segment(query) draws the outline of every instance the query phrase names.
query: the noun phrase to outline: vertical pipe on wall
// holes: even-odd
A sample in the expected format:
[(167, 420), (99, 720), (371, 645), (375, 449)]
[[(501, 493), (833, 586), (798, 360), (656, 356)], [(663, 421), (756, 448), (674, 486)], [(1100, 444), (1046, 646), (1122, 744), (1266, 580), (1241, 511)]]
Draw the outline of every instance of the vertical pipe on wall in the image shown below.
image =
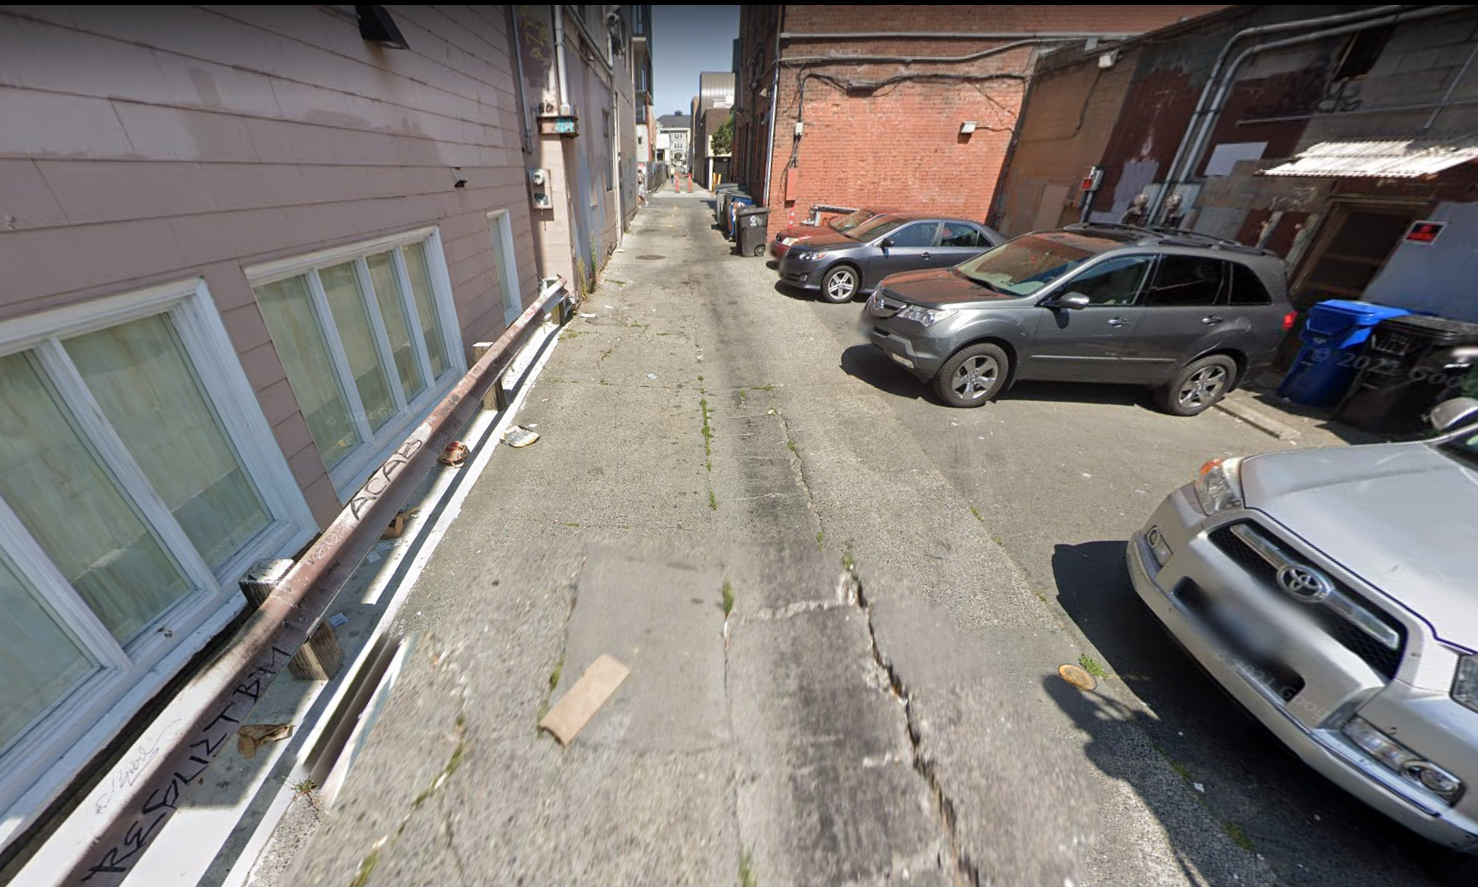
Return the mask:
[(563, 19), (563, 5), (555, 5), (553, 9), (555, 26), (555, 49), (560, 108), (561, 114), (570, 106), (568, 90)]
[(771, 181), (776, 133), (776, 115), (778, 107), (778, 88), (780, 69), (781, 35), (783, 28), (783, 19), (785, 6), (780, 5), (776, 13), (776, 33), (774, 53), (772, 63), (774, 70), (768, 124), (769, 139), (766, 154), (766, 162), (764, 172), (764, 205), (769, 206), (771, 202)]

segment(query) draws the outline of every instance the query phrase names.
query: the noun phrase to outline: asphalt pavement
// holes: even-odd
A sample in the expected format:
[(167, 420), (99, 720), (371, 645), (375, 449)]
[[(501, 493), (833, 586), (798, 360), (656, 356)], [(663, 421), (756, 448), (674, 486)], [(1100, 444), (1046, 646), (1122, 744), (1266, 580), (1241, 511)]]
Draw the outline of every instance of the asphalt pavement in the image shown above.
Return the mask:
[[(1084, 887), (1425, 884), (1390, 827), (1314, 777), (1243, 717), (1170, 641), (1132, 594), (1122, 563), (1124, 542), (1158, 501), (1210, 457), (1337, 442), (1314, 432), (1284, 443), (1222, 412), (1185, 420), (1153, 413), (1141, 391), (1024, 384), (981, 410), (948, 410), (858, 337), (860, 304), (833, 306), (778, 286), (764, 260), (733, 255), (715, 230), (707, 196), (662, 194), (651, 199), (541, 374), (519, 420), (543, 436), (530, 448), (499, 448), (416, 585), (396, 632), (417, 644), (341, 796), (281, 884), (982, 884)], [(566, 749), (535, 726), (592, 660), (605, 653), (629, 666), (632, 674)], [(1065, 662), (1100, 673), (1098, 690), (1084, 693), (1056, 677)]]

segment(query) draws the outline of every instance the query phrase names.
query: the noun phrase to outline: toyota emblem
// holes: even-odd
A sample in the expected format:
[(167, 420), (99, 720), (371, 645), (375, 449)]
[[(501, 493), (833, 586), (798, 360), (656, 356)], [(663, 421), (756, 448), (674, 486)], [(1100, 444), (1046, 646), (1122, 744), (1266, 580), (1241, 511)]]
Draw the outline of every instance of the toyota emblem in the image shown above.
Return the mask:
[(1299, 565), (1288, 565), (1279, 570), (1276, 577), (1279, 586), (1292, 597), (1300, 601), (1311, 604), (1323, 603), (1335, 593), (1335, 586), (1331, 579), (1322, 573), (1312, 568)]

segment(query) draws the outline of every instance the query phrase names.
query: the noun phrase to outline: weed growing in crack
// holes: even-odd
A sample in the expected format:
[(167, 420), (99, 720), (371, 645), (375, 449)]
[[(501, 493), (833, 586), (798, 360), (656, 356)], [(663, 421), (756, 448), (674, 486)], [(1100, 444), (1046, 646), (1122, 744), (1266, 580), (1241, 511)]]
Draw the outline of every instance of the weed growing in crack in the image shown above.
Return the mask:
[(717, 510), (718, 507), (714, 491), (711, 488), (708, 493), (709, 503), (711, 510)]
[(1243, 850), (1249, 852), (1256, 852), (1255, 844), (1249, 834), (1241, 827), (1234, 823), (1224, 821), (1219, 824), (1224, 832)]
[(705, 455), (711, 459), (712, 452), (711, 447), (711, 443), (713, 435), (710, 422), (710, 414), (708, 402), (705, 397), (700, 400), (700, 405), (702, 412), (702, 434), (704, 438)]
[(729, 580), (725, 580), (722, 587), (722, 592), (723, 612), (726, 617), (732, 612), (735, 600), (731, 582)]
[(822, 548), (824, 544), (824, 531), (818, 530), (816, 535), (816, 539), (818, 550)]
[(1096, 678), (1102, 679), (1108, 677), (1107, 673), (1097, 661), (1086, 654), (1082, 654), (1079, 658), (1078, 663), (1086, 672)]
[(970, 513), (974, 516), (977, 521), (984, 523), (984, 519), (980, 513), (974, 505), (970, 505), (969, 508)]
[(787, 446), (790, 451), (794, 454), (798, 455), (796, 446), (793, 440), (787, 439)]
[(997, 535), (992, 535), (991, 540), (996, 544), (1001, 547), (1005, 547), (1003, 541), (1001, 537)]
[(757, 887), (758, 883), (753, 864), (752, 851), (746, 850), (741, 853), (738, 874), (740, 887)]
[(562, 653), (553, 668), (548, 679), (547, 689), (539, 709), (536, 723), (541, 722), (548, 713), (551, 706), (551, 696), (559, 683), (564, 663), (564, 654)]

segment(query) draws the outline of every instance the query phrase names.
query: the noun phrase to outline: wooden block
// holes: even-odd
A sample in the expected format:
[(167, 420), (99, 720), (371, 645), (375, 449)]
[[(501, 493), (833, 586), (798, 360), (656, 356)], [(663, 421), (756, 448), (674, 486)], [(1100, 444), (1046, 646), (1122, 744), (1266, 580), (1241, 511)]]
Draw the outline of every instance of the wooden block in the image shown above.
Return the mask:
[[(504, 405), (501, 390), (501, 379), (497, 379), (483, 398), (483, 409), (491, 411), (497, 411), (503, 409)], [(474, 363), (480, 360), (492, 348), (493, 342), (480, 342), (472, 344), (472, 354)]]
[(289, 671), (296, 677), (306, 680), (328, 680), (335, 676), (342, 664), (343, 651), (331, 626), (326, 621), (320, 623), (308, 640), (289, 661)]
[(561, 744), (567, 746), (629, 675), (629, 669), (609, 655), (602, 655), (586, 670), (572, 688), (560, 699), (540, 722), (540, 728), (550, 731)]

